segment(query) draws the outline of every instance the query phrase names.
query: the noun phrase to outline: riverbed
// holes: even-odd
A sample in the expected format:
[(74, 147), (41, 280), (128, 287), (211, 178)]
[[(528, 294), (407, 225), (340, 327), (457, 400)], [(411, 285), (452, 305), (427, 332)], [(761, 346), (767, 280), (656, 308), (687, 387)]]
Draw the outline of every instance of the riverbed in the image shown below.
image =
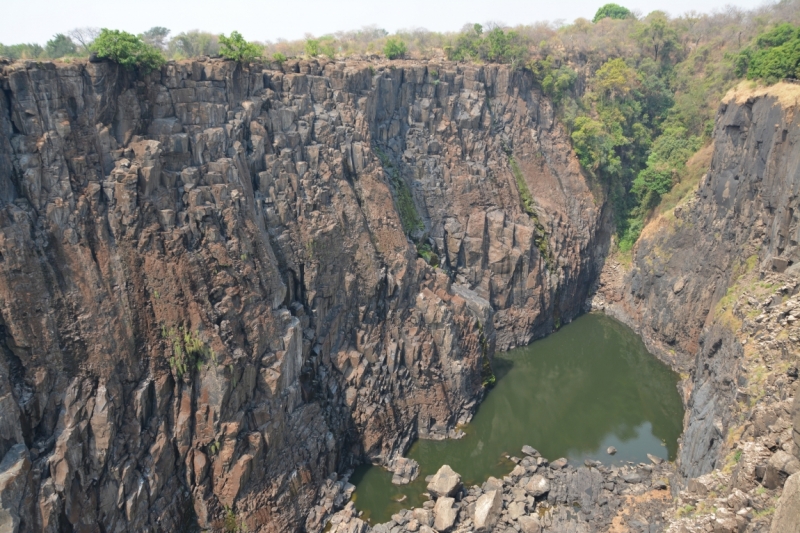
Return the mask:
[[(625, 461), (646, 462), (649, 454), (671, 461), (676, 458), (684, 411), (677, 387), (679, 376), (648, 352), (640, 338), (627, 326), (603, 314), (589, 314), (580, 317), (551, 335), (527, 346), (496, 355), (493, 364), (497, 380), (470, 423), (461, 429), (467, 434), (462, 439), (441, 441), (417, 440), (407, 454), (420, 463), (420, 475), (413, 483), (403, 486), (392, 485), (390, 473), (381, 467), (365, 465), (355, 471), (350, 481), (356, 485), (355, 505), (371, 523), (385, 522), (400, 509), (421, 506), (425, 500), (425, 477), (436, 472), (442, 464), (448, 464), (461, 475), (465, 485), (480, 484), (490, 476), (503, 477), (515, 467), (510, 457), (520, 457), (522, 445), (531, 445), (550, 461), (565, 456), (572, 464), (583, 463), (584, 459), (599, 460), (606, 464), (620, 464)], [(618, 450), (614, 456), (606, 454), (611, 445)]]

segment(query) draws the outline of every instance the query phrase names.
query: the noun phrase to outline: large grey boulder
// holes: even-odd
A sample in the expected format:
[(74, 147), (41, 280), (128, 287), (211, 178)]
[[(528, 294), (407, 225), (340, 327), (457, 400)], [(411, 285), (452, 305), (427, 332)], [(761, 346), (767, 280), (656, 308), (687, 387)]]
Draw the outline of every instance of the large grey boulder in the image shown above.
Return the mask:
[(549, 480), (541, 475), (536, 474), (531, 478), (525, 487), (525, 489), (528, 493), (537, 498), (549, 492), (551, 487)]
[(445, 532), (451, 529), (455, 522), (458, 513), (458, 509), (454, 507), (455, 499), (450, 497), (440, 497), (437, 501), (434, 510), (434, 529), (439, 532)]
[(461, 476), (452, 469), (449, 465), (443, 465), (433, 477), (427, 486), (428, 492), (435, 498), (453, 496), (461, 487)]
[(800, 473), (795, 473), (788, 478), (784, 486), (784, 490), (778, 502), (773, 519), (771, 527), (771, 533), (800, 533)]
[(502, 511), (503, 500), (501, 491), (497, 490), (493, 490), (487, 492), (479, 497), (475, 505), (474, 522), (476, 532), (479, 533), (492, 531), (498, 520)]
[(778, 450), (769, 460), (763, 480), (763, 484), (766, 488), (771, 489), (782, 488), (788, 477), (800, 471), (800, 460), (784, 451)]

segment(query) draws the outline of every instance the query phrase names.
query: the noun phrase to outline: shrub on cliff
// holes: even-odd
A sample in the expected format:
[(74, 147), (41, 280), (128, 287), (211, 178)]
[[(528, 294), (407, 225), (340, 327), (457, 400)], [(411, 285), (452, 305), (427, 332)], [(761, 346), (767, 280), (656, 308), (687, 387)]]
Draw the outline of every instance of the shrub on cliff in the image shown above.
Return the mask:
[(769, 83), (774, 83), (783, 78), (795, 79), (800, 78), (800, 29), (789, 24), (782, 24), (757, 37), (754, 46), (745, 48), (737, 57), (735, 62), (738, 76), (746, 75), (748, 79), (762, 79)]
[(399, 58), (403, 58), (407, 52), (407, 46), (405, 42), (399, 39), (393, 38), (388, 38), (384, 46), (383, 51), (386, 57), (390, 60), (398, 59)]
[(109, 59), (128, 69), (138, 68), (146, 73), (159, 68), (165, 63), (165, 58), (158, 49), (146, 43), (140, 38), (132, 34), (118, 30), (110, 30), (104, 28), (90, 46), (90, 50), (95, 53), (97, 57)]
[(219, 35), (220, 53), (223, 57), (239, 62), (243, 62), (252, 61), (262, 56), (262, 47), (257, 44), (246, 41), (239, 32), (233, 31), (228, 38), (223, 34)]

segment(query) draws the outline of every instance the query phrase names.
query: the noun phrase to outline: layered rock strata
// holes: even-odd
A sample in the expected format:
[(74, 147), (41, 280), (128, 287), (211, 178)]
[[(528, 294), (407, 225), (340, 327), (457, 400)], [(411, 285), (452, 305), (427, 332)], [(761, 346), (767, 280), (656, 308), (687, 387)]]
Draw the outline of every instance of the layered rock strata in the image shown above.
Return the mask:
[(505, 348), (524, 343), (578, 314), (603, 248), (595, 237), (600, 214), (549, 103), (534, 90), (531, 77), (505, 68), (416, 63), (290, 62), (269, 68), (214, 60), (173, 63), (142, 77), (110, 63), (41, 64), (29, 62), (0, 65), (0, 415), (0, 522), (11, 531), (166, 531), (247, 526), (250, 531), (319, 530), (333, 507), (342, 504), (347, 490), (332, 474), (363, 458), (390, 466), (414, 437), (443, 438), (471, 416), (496, 345)]

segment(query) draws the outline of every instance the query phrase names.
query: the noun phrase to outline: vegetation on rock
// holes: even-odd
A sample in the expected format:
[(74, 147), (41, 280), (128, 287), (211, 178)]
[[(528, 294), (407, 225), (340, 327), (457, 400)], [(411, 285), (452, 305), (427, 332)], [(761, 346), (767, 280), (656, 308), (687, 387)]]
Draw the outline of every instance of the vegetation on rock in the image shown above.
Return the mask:
[(406, 44), (402, 40), (394, 38), (388, 38), (383, 48), (384, 55), (391, 60), (401, 58), (403, 58), (407, 52), (407, 48)]
[(128, 69), (137, 68), (147, 72), (160, 68), (165, 63), (165, 58), (157, 48), (144, 42), (142, 38), (123, 31), (117, 30), (102, 29), (99, 35), (90, 46), (90, 50), (100, 58), (105, 58), (111, 60)]
[(744, 49), (736, 58), (736, 65), (737, 75), (742, 76), (746, 75), (748, 79), (762, 79), (769, 83), (774, 83), (784, 78), (795, 79), (800, 78), (800, 28), (787, 23), (778, 26), (758, 36), (753, 45)]
[(233, 31), (228, 38), (223, 34), (219, 35), (220, 51), (220, 55), (226, 58), (239, 62), (245, 62), (252, 61), (262, 56), (263, 51), (262, 47), (254, 43), (246, 41), (239, 32)]

